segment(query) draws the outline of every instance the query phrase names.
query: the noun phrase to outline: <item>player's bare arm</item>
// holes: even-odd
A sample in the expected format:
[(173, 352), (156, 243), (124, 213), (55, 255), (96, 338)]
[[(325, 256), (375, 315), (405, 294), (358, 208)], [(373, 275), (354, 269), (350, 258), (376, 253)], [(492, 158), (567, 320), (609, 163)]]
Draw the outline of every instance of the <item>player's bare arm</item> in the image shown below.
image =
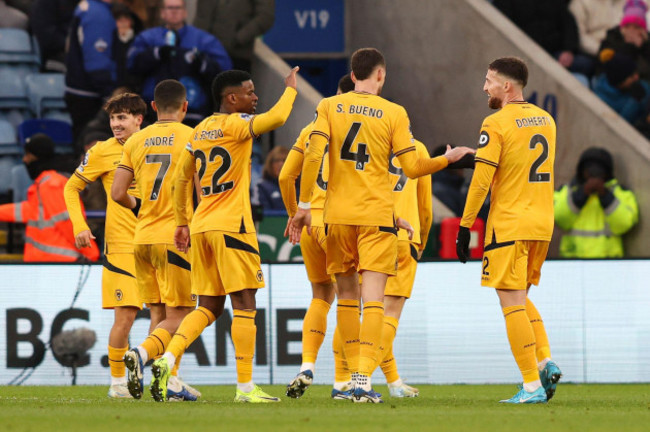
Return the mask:
[(113, 183), (111, 189), (111, 198), (116, 202), (125, 208), (132, 209), (136, 207), (137, 203), (135, 198), (127, 193), (130, 186), (133, 180), (134, 176), (132, 171), (126, 168), (120, 166), (116, 170)]

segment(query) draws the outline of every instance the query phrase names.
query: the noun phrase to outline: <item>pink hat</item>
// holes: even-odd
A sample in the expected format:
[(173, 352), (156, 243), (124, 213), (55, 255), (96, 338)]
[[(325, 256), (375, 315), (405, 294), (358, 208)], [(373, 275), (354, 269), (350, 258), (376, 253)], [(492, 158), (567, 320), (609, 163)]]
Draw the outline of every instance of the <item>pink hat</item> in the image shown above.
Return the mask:
[(626, 26), (624, 25), (634, 24), (642, 28), (647, 30), (646, 15), (648, 10), (648, 6), (644, 0), (628, 0), (625, 5), (623, 11), (623, 17), (620, 24), (621, 27)]

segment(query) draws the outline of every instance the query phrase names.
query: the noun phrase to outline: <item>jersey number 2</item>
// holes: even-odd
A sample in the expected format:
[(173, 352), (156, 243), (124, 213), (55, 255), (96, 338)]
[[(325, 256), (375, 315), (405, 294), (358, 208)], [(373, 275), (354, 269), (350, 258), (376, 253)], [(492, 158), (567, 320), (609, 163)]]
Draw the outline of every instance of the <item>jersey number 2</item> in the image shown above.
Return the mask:
[(234, 187), (234, 181), (228, 181), (220, 184), (219, 181), (226, 173), (232, 165), (232, 158), (228, 151), (222, 147), (216, 146), (211, 148), (209, 154), (209, 159), (207, 159), (205, 153), (199, 149), (194, 152), (195, 157), (201, 161), (201, 166), (198, 173), (200, 182), (207, 168), (207, 161), (212, 162), (219, 156), (222, 160), (222, 165), (216, 170), (212, 176), (212, 181), (210, 186), (202, 187), (202, 194), (205, 196), (222, 193), (231, 189)]
[(536, 134), (531, 139), (529, 145), (529, 149), (532, 150), (536, 149), (538, 145), (542, 145), (542, 152), (538, 158), (532, 164), (529, 174), (529, 182), (533, 183), (540, 182), (549, 182), (551, 177), (550, 173), (546, 172), (538, 172), (539, 167), (547, 160), (549, 153), (549, 144), (546, 138), (540, 134)]
[(159, 163), (160, 167), (156, 176), (150, 196), (150, 201), (156, 201), (159, 196), (163, 181), (168, 171), (171, 164), (171, 154), (147, 154), (144, 161), (148, 164), (155, 163)]
[(343, 160), (351, 161), (355, 162), (355, 166), (356, 170), (363, 171), (370, 158), (369, 154), (366, 152), (367, 148), (367, 144), (363, 143), (357, 143), (357, 150), (354, 154), (351, 150), (351, 147), (355, 140), (358, 134), (362, 124), (359, 122), (354, 122), (351, 126), (347, 134), (341, 149), (340, 158)]

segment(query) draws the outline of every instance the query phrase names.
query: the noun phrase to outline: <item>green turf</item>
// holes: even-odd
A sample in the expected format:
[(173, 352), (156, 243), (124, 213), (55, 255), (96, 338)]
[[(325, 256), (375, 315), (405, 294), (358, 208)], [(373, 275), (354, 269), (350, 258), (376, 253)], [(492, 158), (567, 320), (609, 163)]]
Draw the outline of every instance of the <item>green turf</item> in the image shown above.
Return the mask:
[[(233, 431), (298, 431), (307, 432), (330, 431), (449, 431), (516, 431), (520, 432), (537, 431), (650, 431), (650, 384), (622, 385), (582, 385), (560, 384), (555, 398), (549, 404), (512, 406), (496, 403), (500, 399), (511, 397), (516, 391), (516, 386), (488, 385), (420, 386), (421, 397), (414, 399), (394, 399), (387, 396), (383, 405), (359, 404), (330, 400), (330, 387), (313, 385), (302, 399), (294, 400), (284, 397), (280, 404), (250, 405), (232, 403), (235, 386), (198, 386), (203, 393), (202, 401), (194, 403), (155, 403), (152, 399), (134, 400), (109, 400), (106, 396), (107, 388), (94, 386), (68, 387), (0, 387), (0, 430), (5, 432), (22, 431), (99, 431), (122, 432), (161, 431)], [(283, 395), (284, 386), (263, 386), (272, 395)], [(377, 386), (378, 391), (387, 393), (386, 386)]]

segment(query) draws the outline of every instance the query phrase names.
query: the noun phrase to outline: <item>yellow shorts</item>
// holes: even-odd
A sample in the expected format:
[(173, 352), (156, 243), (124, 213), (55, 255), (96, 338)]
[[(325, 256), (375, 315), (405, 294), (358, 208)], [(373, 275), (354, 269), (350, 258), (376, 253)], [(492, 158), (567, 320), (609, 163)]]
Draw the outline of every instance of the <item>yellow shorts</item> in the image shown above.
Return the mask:
[(186, 253), (181, 252), (172, 245), (163, 244), (143, 245), (137, 244), (134, 251), (136, 272), (140, 297), (143, 303), (148, 304), (162, 303), (171, 307), (191, 307), (196, 306), (196, 296), (191, 294), (191, 287), (190, 264)]
[(538, 285), (541, 273), (541, 268), (546, 258), (550, 242), (544, 241), (513, 241), (509, 242), (485, 245), (482, 267), (482, 285), (499, 289), (526, 290), (529, 284)]
[(264, 282), (256, 233), (238, 233), (219, 231), (209, 231), (191, 235), (191, 241), (190, 256), (193, 269), (191, 278), (194, 293), (198, 295), (215, 296), (221, 296), (246, 289), (255, 289), (264, 287)]
[(385, 295), (400, 297), (410, 298), (414, 282), (417, 265), (417, 250), (415, 246), (408, 241), (402, 240), (398, 240), (398, 268), (396, 277), (388, 278), (385, 290)]
[(328, 275), (326, 261), (327, 247), (324, 227), (316, 227), (312, 226), (312, 234), (309, 235), (306, 228), (303, 228), (300, 244), (301, 251), (309, 280), (313, 283), (319, 283), (336, 282), (333, 276)]
[(327, 255), (327, 272), (331, 274), (344, 273), (353, 268), (358, 272), (373, 271), (395, 276), (397, 268), (397, 228), (391, 227), (337, 225), (333, 224), (326, 227)]
[(129, 253), (117, 253), (105, 255), (103, 266), (102, 281), (102, 307), (105, 309), (112, 309), (116, 307), (136, 307), (142, 310), (142, 303), (138, 291), (135, 267), (134, 255)]

